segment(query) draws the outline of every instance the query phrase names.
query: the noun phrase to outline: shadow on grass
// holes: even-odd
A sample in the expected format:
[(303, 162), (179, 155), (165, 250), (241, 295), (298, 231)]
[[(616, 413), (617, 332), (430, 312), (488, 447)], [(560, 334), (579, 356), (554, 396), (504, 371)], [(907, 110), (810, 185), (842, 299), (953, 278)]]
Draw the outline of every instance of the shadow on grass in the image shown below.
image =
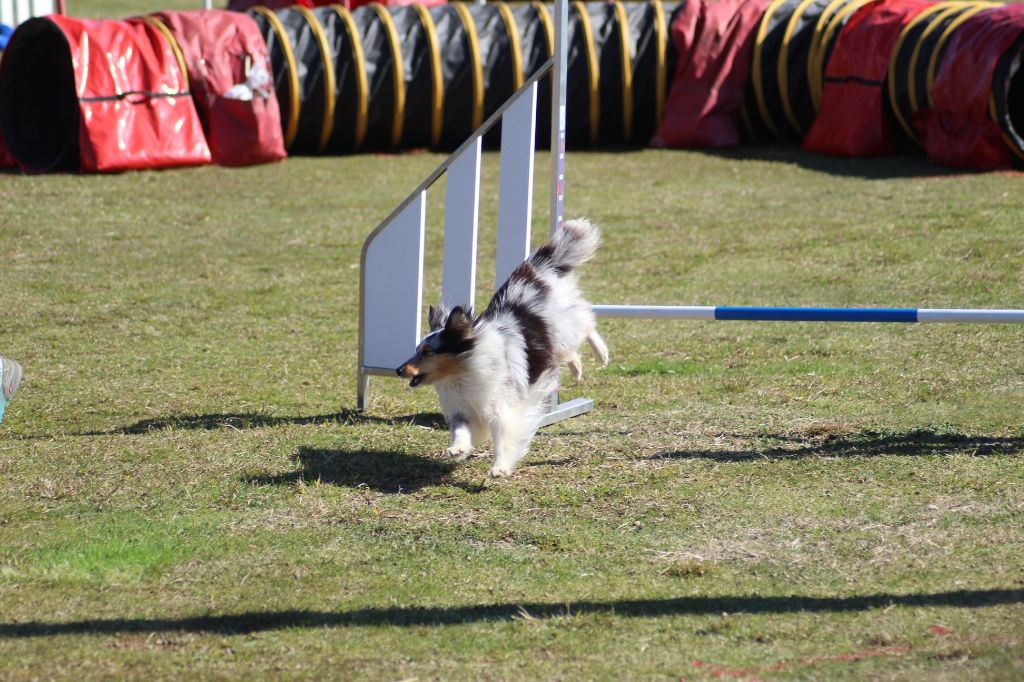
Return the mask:
[(708, 459), (720, 461), (737, 462), (761, 459), (777, 460), (818, 457), (939, 456), (961, 452), (975, 456), (1012, 455), (1024, 451), (1024, 437), (989, 437), (942, 433), (924, 430), (893, 434), (863, 433), (851, 436), (830, 435), (820, 443), (794, 448), (772, 448), (761, 450), (690, 450), (665, 452), (652, 455), (647, 459)]
[[(807, 151), (797, 144), (773, 143), (745, 143), (733, 147), (709, 148), (668, 149), (663, 151), (667, 153), (678, 151), (737, 161), (764, 161), (785, 163), (809, 170), (834, 176), (867, 179), (926, 178), (962, 175), (975, 175), (980, 172), (961, 168), (945, 167), (931, 162), (922, 154), (909, 150), (898, 156), (878, 157), (838, 157)], [(601, 154), (614, 153), (619, 154), (642, 153), (648, 151), (651, 147), (638, 145), (626, 146), (610, 145), (573, 150), (575, 155)]]
[(481, 492), (484, 486), (449, 480), (449, 476), (458, 465), (452, 461), (386, 451), (350, 451), (301, 447), (291, 458), (302, 467), (296, 471), (273, 475), (245, 477), (247, 482), (257, 485), (291, 485), (300, 481), (311, 484), (315, 483), (359, 488), (363, 487), (385, 493), (411, 493), (427, 487), (442, 485), (451, 485), (473, 492)]
[(201, 415), (181, 415), (142, 420), (128, 426), (108, 431), (77, 434), (83, 436), (134, 435), (169, 429), (196, 430), (213, 430), (229, 428), (237, 430), (291, 425), (360, 424), (368, 423), (394, 425), (404, 424), (438, 428), (445, 427), (444, 417), (437, 412), (386, 418), (369, 415), (354, 409), (346, 409), (337, 413), (311, 416), (275, 416), (256, 412), (244, 413), (217, 413)]
[(696, 149), (692, 151), (723, 159), (769, 161), (791, 164), (805, 169), (837, 176), (875, 179), (954, 176), (966, 174), (964, 170), (931, 164), (924, 156), (849, 158), (827, 156), (806, 151), (795, 145), (758, 145), (754, 144), (721, 149)]
[(281, 610), (170, 618), (118, 618), (55, 622), (0, 623), (0, 639), (85, 634), (140, 634), (170, 632), (229, 634), (247, 634), (278, 629), (373, 626), (439, 626), (486, 622), (506, 622), (521, 618), (546, 619), (597, 614), (636, 618), (695, 615), (746, 614), (782, 614), (804, 612), (853, 612), (894, 607), (941, 607), (978, 608), (1024, 603), (1024, 589), (988, 589), (916, 594), (879, 594), (843, 597), (781, 596), (760, 596), (690, 597), (658, 599), (483, 604), (445, 607), (399, 607), (367, 608), (345, 611)]

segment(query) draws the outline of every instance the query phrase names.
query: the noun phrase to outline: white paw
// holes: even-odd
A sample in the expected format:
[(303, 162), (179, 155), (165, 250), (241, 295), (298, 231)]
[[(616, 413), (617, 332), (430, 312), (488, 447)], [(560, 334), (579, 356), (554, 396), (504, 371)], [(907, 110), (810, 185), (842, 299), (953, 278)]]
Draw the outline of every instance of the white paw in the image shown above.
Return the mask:
[(502, 467), (496, 465), (491, 467), (488, 471), (488, 476), (492, 478), (507, 478), (512, 475), (514, 470), (508, 468)]
[(467, 459), (473, 452), (472, 448), (452, 446), (443, 451), (444, 456), (457, 462), (461, 462)]

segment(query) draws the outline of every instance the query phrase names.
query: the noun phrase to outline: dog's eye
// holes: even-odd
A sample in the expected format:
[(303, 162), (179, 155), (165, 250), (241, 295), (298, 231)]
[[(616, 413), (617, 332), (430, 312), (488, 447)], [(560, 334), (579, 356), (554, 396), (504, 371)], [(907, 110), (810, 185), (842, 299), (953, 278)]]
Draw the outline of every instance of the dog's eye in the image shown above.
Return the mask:
[(426, 356), (428, 356), (432, 354), (432, 350), (428, 347), (424, 346), (421, 352), (421, 355)]

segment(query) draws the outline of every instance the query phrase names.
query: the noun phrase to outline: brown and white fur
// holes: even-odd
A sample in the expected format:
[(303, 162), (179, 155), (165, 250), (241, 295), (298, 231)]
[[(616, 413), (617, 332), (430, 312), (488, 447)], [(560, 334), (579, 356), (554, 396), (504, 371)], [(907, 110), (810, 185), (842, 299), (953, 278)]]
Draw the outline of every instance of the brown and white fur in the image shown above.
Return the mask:
[(494, 477), (509, 477), (525, 454), (543, 416), (545, 399), (558, 387), (559, 367), (565, 363), (576, 381), (583, 377), (579, 348), (585, 340), (602, 363), (608, 363), (608, 349), (597, 331), (591, 306), (579, 291), (574, 270), (592, 257), (600, 243), (599, 230), (586, 219), (567, 221), (562, 231), (523, 262), (497, 291), (484, 313), (475, 319), (469, 306), (451, 309), (431, 306), (429, 318), (431, 333), (421, 341), (412, 357), (396, 370), (399, 376), (411, 379), (410, 386), (434, 384), (451, 431), (451, 444), (444, 453), (459, 462), (465, 459), (490, 436), (494, 444), (494, 460), (488, 474)]

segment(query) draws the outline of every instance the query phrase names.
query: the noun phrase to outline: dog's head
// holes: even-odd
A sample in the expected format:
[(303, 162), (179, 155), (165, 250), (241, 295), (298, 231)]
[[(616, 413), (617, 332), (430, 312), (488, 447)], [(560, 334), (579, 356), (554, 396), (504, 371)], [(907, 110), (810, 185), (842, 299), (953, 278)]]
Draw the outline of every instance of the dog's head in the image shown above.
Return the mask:
[(449, 312), (441, 306), (431, 306), (428, 318), (431, 331), (417, 346), (416, 353), (395, 371), (401, 377), (410, 379), (410, 387), (434, 383), (442, 379), (461, 373), (464, 369), (463, 362), (474, 346), (474, 338), (472, 312), (457, 306)]

